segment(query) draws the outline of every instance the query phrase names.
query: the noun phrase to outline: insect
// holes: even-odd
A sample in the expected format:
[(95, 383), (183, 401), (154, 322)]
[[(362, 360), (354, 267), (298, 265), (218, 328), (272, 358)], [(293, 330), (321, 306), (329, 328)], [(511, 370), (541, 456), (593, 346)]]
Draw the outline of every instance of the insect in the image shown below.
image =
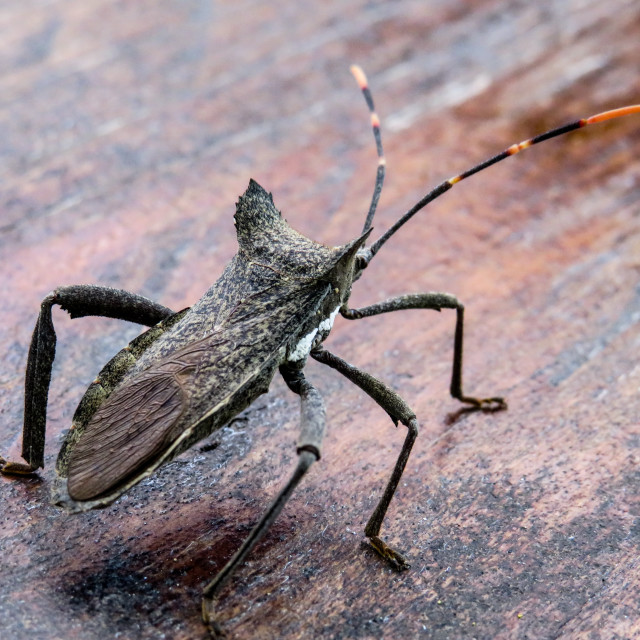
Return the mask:
[(271, 195), (252, 180), (236, 206), (235, 221), (239, 250), (219, 279), (194, 306), (177, 313), (139, 295), (104, 287), (83, 285), (60, 288), (43, 298), (27, 359), (22, 457), (27, 463), (0, 460), (0, 470), (5, 474), (30, 474), (43, 466), (47, 400), (56, 340), (50, 309), (57, 304), (73, 317), (96, 315), (128, 320), (150, 327), (109, 361), (82, 397), (58, 456), (52, 501), (72, 513), (106, 506), (171, 459), (228, 422), (267, 390), (277, 370), (291, 390), (301, 397), (301, 417), (297, 465), (287, 483), (233, 557), (203, 591), (203, 619), (214, 636), (222, 633), (214, 615), (214, 597), (270, 526), (311, 465), (320, 458), (325, 426), (325, 412), (321, 396), (304, 374), (304, 365), (310, 357), (336, 370), (367, 393), (397, 423), (407, 426), (407, 435), (383, 493), (364, 530), (372, 547), (396, 569), (409, 568), (407, 559), (380, 538), (381, 527), (418, 433), (417, 417), (405, 401), (383, 383), (323, 348), (337, 315), (350, 320), (406, 309), (456, 310), (450, 395), (473, 409), (495, 411), (507, 408), (501, 397), (478, 398), (464, 394), (462, 381), (464, 305), (451, 294), (428, 292), (401, 296), (358, 309), (349, 308), (350, 289), (385, 243), (420, 210), (462, 180), (530, 146), (575, 129), (625, 115), (640, 113), (640, 105), (625, 107), (578, 120), (515, 145), (435, 187), (372, 243), (367, 245), (384, 180), (385, 162), (378, 119), (365, 75), (359, 67), (351, 67), (369, 108), (378, 161), (373, 197), (360, 237), (333, 249), (317, 243), (292, 230), (275, 207)]

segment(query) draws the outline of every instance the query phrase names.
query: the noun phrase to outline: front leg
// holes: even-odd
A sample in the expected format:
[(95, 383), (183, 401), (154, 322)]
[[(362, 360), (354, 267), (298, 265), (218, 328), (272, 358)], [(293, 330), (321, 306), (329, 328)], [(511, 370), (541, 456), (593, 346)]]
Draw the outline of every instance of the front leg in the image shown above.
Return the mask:
[(172, 315), (173, 311), (146, 298), (123, 290), (90, 285), (75, 285), (57, 289), (43, 299), (33, 333), (28, 355), (25, 379), (25, 394), (22, 456), (28, 463), (6, 461), (0, 457), (0, 472), (4, 474), (23, 475), (32, 473), (44, 464), (44, 454), (47, 402), (56, 345), (56, 337), (51, 314), (52, 306), (56, 304), (69, 313), (72, 318), (87, 316), (105, 316), (151, 326)]
[(358, 309), (341, 309), (341, 315), (347, 319), (354, 320), (399, 310), (414, 309), (429, 309), (439, 311), (444, 308), (456, 309), (456, 322), (454, 342), (453, 364), (450, 391), (451, 395), (458, 400), (475, 408), (488, 411), (497, 411), (506, 409), (507, 405), (503, 397), (496, 397), (478, 398), (465, 395), (463, 391), (462, 374), (463, 352), (464, 306), (455, 296), (447, 293), (427, 292), (429, 293), (410, 294), (397, 297), (369, 306)]

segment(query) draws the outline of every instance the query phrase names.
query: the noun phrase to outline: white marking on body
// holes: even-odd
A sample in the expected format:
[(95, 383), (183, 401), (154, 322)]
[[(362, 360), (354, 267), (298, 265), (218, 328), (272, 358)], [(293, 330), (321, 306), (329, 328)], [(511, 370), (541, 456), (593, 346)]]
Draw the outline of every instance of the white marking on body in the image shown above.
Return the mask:
[(297, 361), (301, 360), (309, 355), (314, 339), (319, 329), (316, 328), (308, 334), (301, 339), (296, 346), (294, 350), (289, 357), (289, 361)]
[(325, 333), (329, 333), (341, 306), (337, 306), (330, 316), (320, 322), (319, 326), (303, 337), (297, 344), (295, 348), (288, 358), (288, 360), (293, 362), (301, 360), (308, 356), (311, 350), (315, 338), (319, 331)]
[(340, 308), (338, 305), (329, 317), (321, 322), (319, 326), (319, 330), (328, 332), (331, 330), (335, 320)]

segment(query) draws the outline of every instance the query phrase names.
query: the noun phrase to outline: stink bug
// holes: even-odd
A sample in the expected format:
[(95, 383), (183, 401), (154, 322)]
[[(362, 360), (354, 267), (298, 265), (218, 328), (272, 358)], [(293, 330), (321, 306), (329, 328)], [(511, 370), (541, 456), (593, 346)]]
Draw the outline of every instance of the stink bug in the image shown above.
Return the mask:
[(348, 306), (351, 288), (381, 248), (412, 216), (460, 181), (539, 142), (585, 126), (624, 115), (640, 113), (640, 105), (626, 107), (582, 119), (521, 142), (441, 184), (426, 195), (373, 243), (367, 246), (386, 170), (378, 119), (363, 71), (351, 68), (368, 104), (379, 159), (372, 201), (360, 237), (333, 249), (306, 238), (289, 227), (274, 205), (271, 195), (252, 180), (237, 204), (235, 218), (239, 250), (220, 278), (193, 307), (177, 313), (146, 298), (120, 290), (88, 285), (59, 288), (43, 299), (28, 355), (25, 389), (25, 409), (22, 454), (27, 463), (0, 461), (3, 474), (29, 474), (43, 466), (47, 399), (56, 340), (50, 312), (55, 303), (75, 317), (99, 315), (133, 321), (150, 327), (109, 361), (81, 399), (58, 457), (52, 501), (73, 514), (108, 505), (163, 464), (225, 424), (265, 392), (278, 369), (291, 390), (301, 397), (301, 424), (297, 466), (288, 482), (230, 561), (204, 590), (202, 618), (214, 634), (221, 632), (213, 617), (213, 597), (268, 529), (310, 466), (319, 458), (326, 423), (322, 398), (302, 372), (308, 356), (333, 368), (362, 389), (387, 412), (394, 422), (404, 424), (409, 431), (382, 496), (364, 531), (375, 550), (396, 569), (407, 569), (408, 560), (379, 537), (381, 526), (418, 433), (416, 416), (404, 400), (381, 382), (322, 348), (338, 315), (351, 320), (404, 309), (456, 310), (451, 395), (473, 409), (494, 411), (507, 408), (501, 397), (476, 398), (463, 393), (462, 372), (464, 306), (452, 294), (436, 293), (408, 294), (355, 310)]

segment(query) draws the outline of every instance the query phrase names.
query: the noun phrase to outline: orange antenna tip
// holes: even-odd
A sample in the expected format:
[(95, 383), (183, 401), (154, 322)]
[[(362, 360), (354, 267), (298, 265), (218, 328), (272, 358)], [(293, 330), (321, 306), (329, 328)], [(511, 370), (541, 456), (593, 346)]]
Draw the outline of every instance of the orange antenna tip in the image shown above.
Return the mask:
[(380, 126), (380, 120), (376, 113), (375, 112), (371, 114), (371, 123), (372, 127), (377, 128), (381, 127)]
[(349, 68), (351, 72), (355, 78), (361, 90), (363, 90), (368, 87), (368, 82), (365, 74), (361, 67), (357, 65), (353, 65)]
[(640, 113), (640, 104), (636, 104), (607, 111), (591, 116), (585, 120), (585, 124), (592, 124), (627, 115)]

